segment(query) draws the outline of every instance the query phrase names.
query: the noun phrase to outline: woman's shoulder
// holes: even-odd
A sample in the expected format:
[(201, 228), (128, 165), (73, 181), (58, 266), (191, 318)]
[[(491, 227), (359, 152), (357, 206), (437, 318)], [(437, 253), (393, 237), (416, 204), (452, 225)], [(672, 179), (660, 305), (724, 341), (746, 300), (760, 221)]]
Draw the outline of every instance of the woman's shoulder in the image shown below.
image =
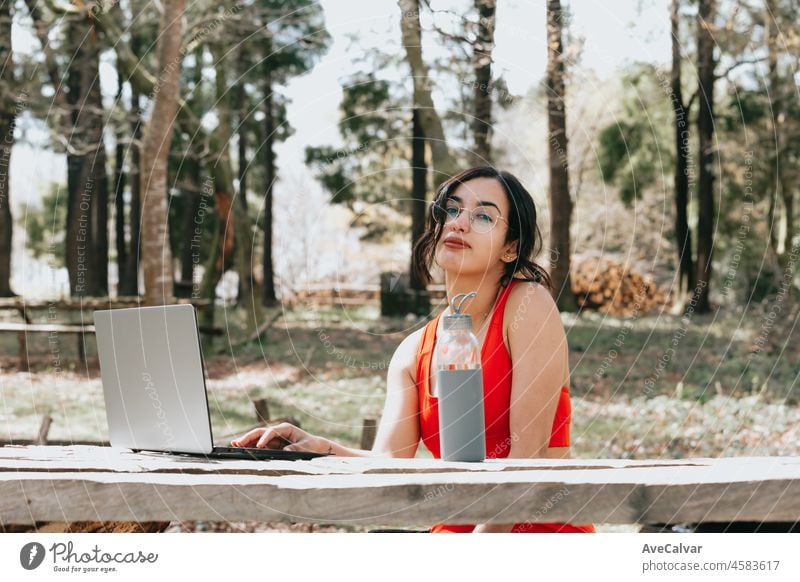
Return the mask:
[(506, 306), (506, 314), (510, 311), (518, 311), (526, 313), (533, 307), (537, 309), (555, 307), (555, 303), (549, 289), (545, 286), (537, 281), (521, 279), (513, 279), (511, 283), (512, 287), (508, 295)]
[[(509, 294), (504, 319), (506, 344), (509, 348), (509, 354), (513, 357), (515, 344), (521, 354), (527, 353), (532, 343), (545, 349), (555, 349), (556, 345), (563, 351), (564, 359), (568, 361), (568, 350), (564, 326), (556, 303), (549, 288), (535, 281), (519, 280)], [(569, 366), (567, 362), (566, 371), (562, 386), (569, 386)]]
[(541, 324), (548, 318), (560, 319), (557, 306), (548, 288), (539, 282), (519, 279), (515, 279), (506, 303), (503, 316), (504, 336), (508, 343), (511, 333), (521, 329), (529, 331), (535, 329), (541, 329)]

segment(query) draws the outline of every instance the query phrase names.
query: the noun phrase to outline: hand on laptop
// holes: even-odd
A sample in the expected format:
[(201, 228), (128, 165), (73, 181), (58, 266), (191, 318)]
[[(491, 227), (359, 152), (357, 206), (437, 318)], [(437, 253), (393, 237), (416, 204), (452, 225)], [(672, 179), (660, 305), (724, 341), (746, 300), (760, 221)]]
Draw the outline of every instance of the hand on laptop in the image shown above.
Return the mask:
[(289, 423), (282, 423), (271, 427), (260, 427), (252, 430), (241, 437), (231, 441), (231, 446), (238, 447), (249, 447), (279, 449), (290, 451), (305, 451), (332, 454), (332, 443), (327, 439), (310, 434)]

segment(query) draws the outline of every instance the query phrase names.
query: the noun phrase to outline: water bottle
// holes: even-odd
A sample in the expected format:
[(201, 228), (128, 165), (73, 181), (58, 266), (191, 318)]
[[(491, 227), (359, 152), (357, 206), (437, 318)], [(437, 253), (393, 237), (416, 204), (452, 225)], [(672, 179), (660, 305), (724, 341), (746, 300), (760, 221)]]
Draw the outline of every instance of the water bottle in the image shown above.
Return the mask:
[(458, 294), (452, 299), (453, 313), (442, 317), (442, 334), (437, 343), (437, 388), (441, 459), (448, 461), (460, 461), (479, 462), (485, 460), (485, 427), (482, 374), (479, 343), (472, 331), (472, 316), (459, 312), (465, 301), (476, 296), (476, 292)]

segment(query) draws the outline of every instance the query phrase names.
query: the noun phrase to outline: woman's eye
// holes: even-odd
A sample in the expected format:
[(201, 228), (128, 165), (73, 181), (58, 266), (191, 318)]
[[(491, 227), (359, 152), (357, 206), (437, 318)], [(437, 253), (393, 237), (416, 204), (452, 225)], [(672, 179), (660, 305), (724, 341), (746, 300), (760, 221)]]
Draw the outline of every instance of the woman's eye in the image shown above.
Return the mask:
[(478, 213), (477, 216), (478, 220), (483, 221), (481, 222), (489, 223), (493, 222), (493, 218), (489, 214), (483, 213)]
[(458, 216), (459, 212), (459, 208), (457, 207), (449, 207), (445, 209), (447, 210), (446, 211), (449, 216), (454, 217)]

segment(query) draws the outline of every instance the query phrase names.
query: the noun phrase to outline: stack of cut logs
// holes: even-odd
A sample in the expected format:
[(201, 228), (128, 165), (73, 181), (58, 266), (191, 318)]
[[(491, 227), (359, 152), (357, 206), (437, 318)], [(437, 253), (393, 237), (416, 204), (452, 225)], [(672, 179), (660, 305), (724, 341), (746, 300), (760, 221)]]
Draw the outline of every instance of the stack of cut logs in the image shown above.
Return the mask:
[(659, 310), (670, 303), (668, 295), (648, 276), (644, 276), (623, 264), (605, 257), (595, 256), (573, 256), (571, 275), (572, 289), (575, 294), (580, 308), (591, 309), (615, 316), (636, 316)]

